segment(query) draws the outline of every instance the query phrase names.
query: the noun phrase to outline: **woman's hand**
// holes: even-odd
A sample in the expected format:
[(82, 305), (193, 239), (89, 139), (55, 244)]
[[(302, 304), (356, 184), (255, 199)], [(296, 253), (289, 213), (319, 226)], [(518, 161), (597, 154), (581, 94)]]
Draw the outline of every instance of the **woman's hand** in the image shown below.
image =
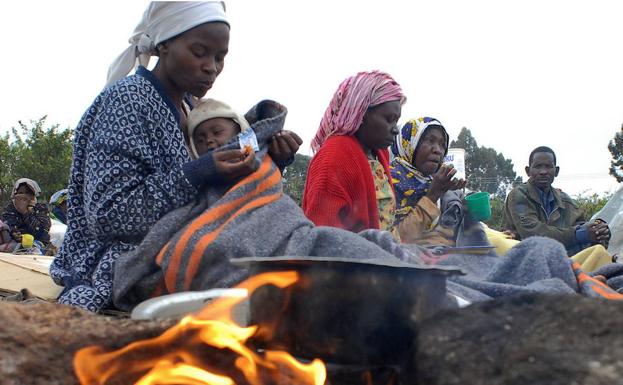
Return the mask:
[(248, 149), (241, 150), (235, 149), (237, 150), (215, 151), (213, 155), (215, 167), (219, 175), (223, 177), (224, 179), (229, 180), (248, 175), (257, 170), (258, 166), (255, 161), (255, 153), (251, 148), (250, 152)]
[(272, 137), (268, 152), (275, 163), (279, 164), (286, 161), (295, 155), (303, 141), (297, 134), (291, 131), (284, 131), (279, 132)]
[(452, 165), (442, 165), (434, 175), (433, 173), (431, 185), (426, 195), (431, 201), (436, 202), (446, 192), (450, 190), (455, 190), (464, 188), (466, 184), (466, 181), (462, 179), (458, 179), (452, 180), (457, 171)]

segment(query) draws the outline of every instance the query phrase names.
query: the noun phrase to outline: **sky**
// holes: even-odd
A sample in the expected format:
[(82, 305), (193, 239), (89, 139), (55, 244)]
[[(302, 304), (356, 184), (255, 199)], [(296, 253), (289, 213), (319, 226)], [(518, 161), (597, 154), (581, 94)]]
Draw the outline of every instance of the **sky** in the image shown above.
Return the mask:
[[(606, 146), (623, 125), (623, 34), (621, 21), (622, 1), (530, 0), (514, 1), (484, 0), (339, 1), (235, 0), (226, 2), (232, 29), (225, 69), (206, 96), (223, 100), (243, 112), (262, 99), (274, 99), (288, 107), (287, 129), (297, 132), (304, 140), (300, 153), (311, 154), (309, 146), (322, 116), (341, 80), (360, 71), (377, 69), (390, 73), (401, 85), (407, 97), (400, 122), (423, 115), (440, 119), (454, 140), (463, 126), (469, 129), (479, 145), (493, 148), (513, 161), (515, 173), (524, 177), (530, 151), (543, 144), (555, 150), (560, 171), (554, 185), (572, 195), (614, 192), (619, 184), (607, 173), (612, 157)], [(47, 123), (73, 128), (104, 85), (109, 64), (128, 46), (127, 41), (149, 2), (140, 0), (93, 2), (27, 0), (0, 3), (0, 36), (4, 36), (0, 66), (0, 134), (19, 124), (48, 115)]]

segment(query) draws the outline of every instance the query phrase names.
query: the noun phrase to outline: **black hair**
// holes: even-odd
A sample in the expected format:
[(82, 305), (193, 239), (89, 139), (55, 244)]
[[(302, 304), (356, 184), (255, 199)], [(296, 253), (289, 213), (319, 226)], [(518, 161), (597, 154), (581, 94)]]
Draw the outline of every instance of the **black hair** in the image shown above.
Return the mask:
[(537, 153), (549, 153), (553, 155), (554, 161), (554, 165), (556, 165), (556, 156), (553, 150), (550, 148), (546, 146), (540, 146), (536, 148), (530, 153), (528, 166), (529, 165), (530, 166), (533, 160), (534, 154)]

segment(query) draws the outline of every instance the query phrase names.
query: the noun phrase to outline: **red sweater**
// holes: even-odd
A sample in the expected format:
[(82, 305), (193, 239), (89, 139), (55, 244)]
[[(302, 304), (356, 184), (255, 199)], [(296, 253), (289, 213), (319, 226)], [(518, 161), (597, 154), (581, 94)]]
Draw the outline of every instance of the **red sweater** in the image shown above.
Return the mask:
[[(361, 146), (355, 137), (347, 136), (335, 136), (327, 139), (309, 165), (303, 199), (303, 209), (306, 216), (316, 224), (341, 228), (355, 232), (370, 228), (379, 230), (379, 216), (374, 182), (370, 164)], [(377, 150), (377, 157), (384, 168), (389, 181), (391, 181), (388, 159), (389, 155), (387, 150)]]

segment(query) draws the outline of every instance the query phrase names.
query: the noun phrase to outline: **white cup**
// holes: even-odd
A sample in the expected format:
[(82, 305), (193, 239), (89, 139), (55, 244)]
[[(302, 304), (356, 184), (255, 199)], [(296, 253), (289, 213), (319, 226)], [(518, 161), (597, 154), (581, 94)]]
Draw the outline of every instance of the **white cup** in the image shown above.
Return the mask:
[(444, 164), (452, 164), (457, 171), (454, 178), (459, 179), (466, 179), (465, 162), (465, 150), (460, 148), (449, 148), (447, 154), (444, 158)]

